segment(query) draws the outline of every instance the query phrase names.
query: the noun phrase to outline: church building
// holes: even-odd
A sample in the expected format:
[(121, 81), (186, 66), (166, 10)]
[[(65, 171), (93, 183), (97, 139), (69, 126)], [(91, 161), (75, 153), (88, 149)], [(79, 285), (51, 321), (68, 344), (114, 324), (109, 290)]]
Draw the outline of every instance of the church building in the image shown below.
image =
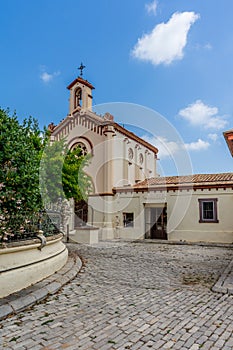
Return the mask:
[(102, 116), (92, 111), (92, 94), (94, 87), (91, 83), (82, 78), (82, 74), (67, 86), (70, 92), (69, 107), (69, 114), (56, 126), (50, 123), (51, 141), (65, 139), (70, 150), (80, 146), (84, 155), (91, 154), (90, 164), (85, 169), (86, 173), (92, 178), (93, 187), (87, 203), (83, 201), (73, 204), (74, 212), (70, 219), (70, 236), (74, 241), (83, 242), (97, 242), (101, 240), (120, 238), (127, 239), (165, 239), (173, 241), (220, 242), (233, 243), (233, 216), (229, 215), (233, 207), (233, 173), (217, 174), (202, 174), (182, 176), (160, 177), (157, 171), (157, 161), (158, 149), (114, 121), (114, 117), (108, 111)]

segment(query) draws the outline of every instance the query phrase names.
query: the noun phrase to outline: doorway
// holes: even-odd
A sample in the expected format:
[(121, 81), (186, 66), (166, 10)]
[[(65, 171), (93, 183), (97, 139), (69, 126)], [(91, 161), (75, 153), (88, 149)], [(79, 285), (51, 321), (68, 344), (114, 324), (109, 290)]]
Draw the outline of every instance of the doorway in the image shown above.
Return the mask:
[(167, 240), (167, 208), (166, 203), (164, 206), (154, 207), (146, 207), (145, 210), (145, 215), (146, 231), (145, 238), (150, 239), (160, 239)]
[(75, 202), (75, 227), (85, 226), (87, 224), (88, 218), (88, 205), (86, 201), (82, 200)]

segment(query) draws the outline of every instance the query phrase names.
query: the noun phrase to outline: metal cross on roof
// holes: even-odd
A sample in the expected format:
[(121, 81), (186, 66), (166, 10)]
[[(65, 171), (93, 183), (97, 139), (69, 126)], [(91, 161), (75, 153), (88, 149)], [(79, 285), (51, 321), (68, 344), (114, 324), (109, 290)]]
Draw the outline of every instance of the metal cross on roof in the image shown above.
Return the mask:
[(78, 68), (80, 71), (80, 76), (84, 75), (83, 74), (83, 69), (87, 67), (86, 66), (85, 67), (81, 61), (81, 64), (79, 68)]

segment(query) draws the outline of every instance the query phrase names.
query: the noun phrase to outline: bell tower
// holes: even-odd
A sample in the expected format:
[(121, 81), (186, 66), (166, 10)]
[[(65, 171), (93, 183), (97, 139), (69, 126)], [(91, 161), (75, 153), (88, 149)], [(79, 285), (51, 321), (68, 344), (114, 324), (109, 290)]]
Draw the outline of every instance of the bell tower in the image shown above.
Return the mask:
[(81, 63), (80, 67), (78, 68), (80, 71), (80, 76), (73, 81), (67, 88), (70, 92), (69, 107), (69, 112), (70, 116), (74, 111), (76, 111), (77, 109), (92, 110), (92, 91), (94, 88), (94, 86), (86, 80), (84, 80), (82, 76), (83, 74), (83, 69), (86, 67)]

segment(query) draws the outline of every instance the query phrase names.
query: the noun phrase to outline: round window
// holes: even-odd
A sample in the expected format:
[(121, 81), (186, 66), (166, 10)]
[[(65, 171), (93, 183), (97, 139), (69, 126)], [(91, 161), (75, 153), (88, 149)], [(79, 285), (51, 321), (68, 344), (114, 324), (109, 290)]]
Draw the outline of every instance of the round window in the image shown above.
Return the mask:
[(81, 153), (83, 156), (87, 155), (88, 151), (86, 145), (82, 142), (77, 142), (72, 148), (73, 150), (77, 148), (80, 148), (81, 149)]

